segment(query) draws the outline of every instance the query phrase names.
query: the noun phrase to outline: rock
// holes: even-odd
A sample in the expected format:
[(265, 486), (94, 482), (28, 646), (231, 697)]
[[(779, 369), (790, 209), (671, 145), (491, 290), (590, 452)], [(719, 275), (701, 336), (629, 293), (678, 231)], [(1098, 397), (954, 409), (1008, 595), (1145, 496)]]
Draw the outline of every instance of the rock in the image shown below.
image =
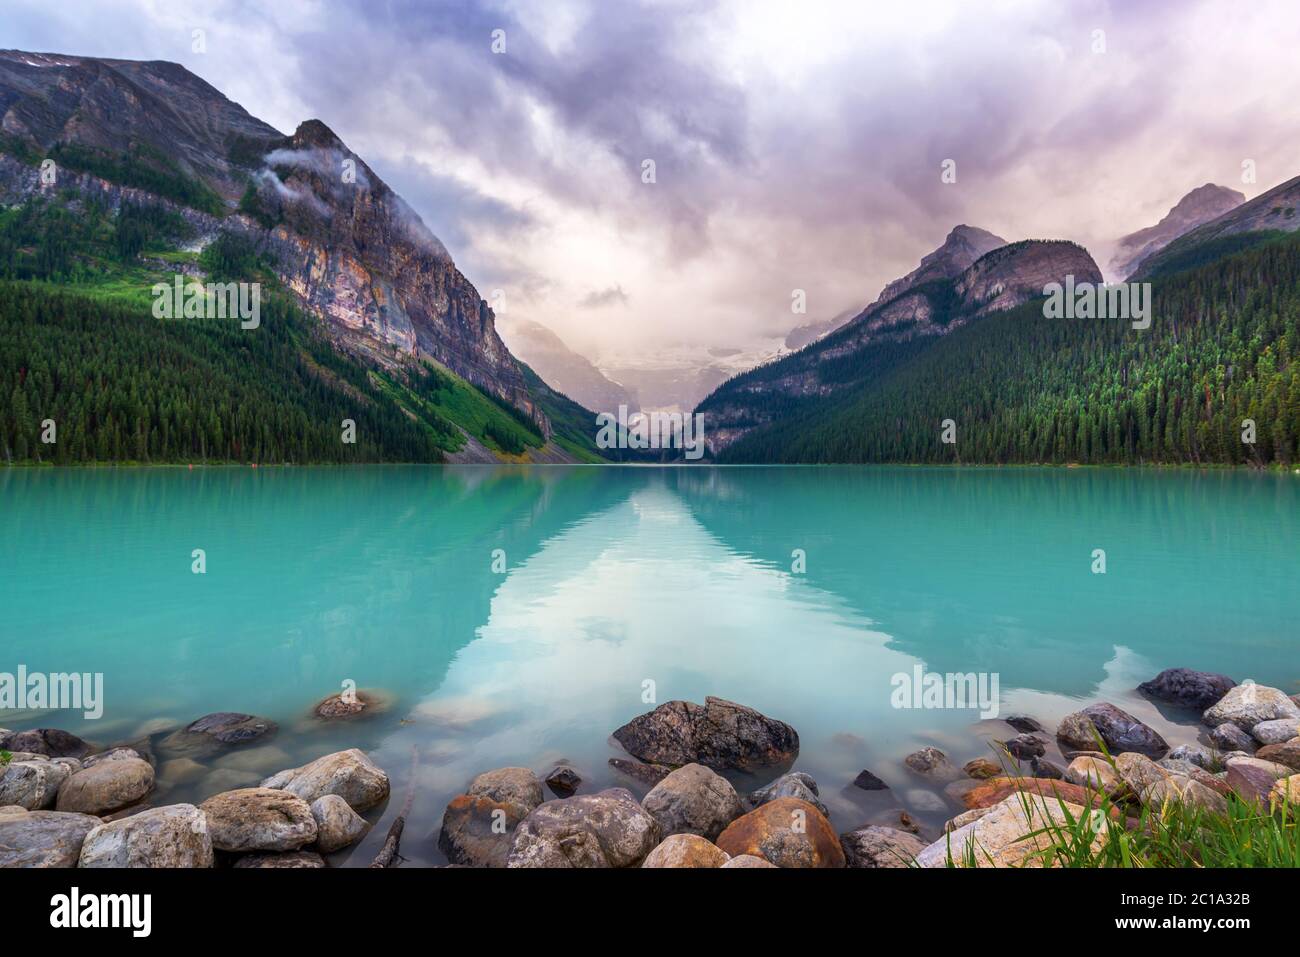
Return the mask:
[(1287, 718), (1264, 721), (1257, 724), (1251, 729), (1251, 736), (1263, 745), (1271, 745), (1284, 743), (1300, 736), (1300, 720)]
[(761, 857), (778, 867), (809, 868), (845, 867), (845, 856), (838, 839), (827, 820), (816, 807), (798, 798), (775, 798), (732, 822), (718, 838), (717, 845), (733, 857), (750, 854)]
[(520, 804), (495, 801), (488, 797), (464, 794), (453, 799), (445, 810), (438, 838), (438, 846), (452, 864), (483, 868), (501, 868), (506, 866), (515, 828), (528, 813)]
[(997, 763), (985, 758), (976, 758), (964, 765), (962, 770), (970, 777), (979, 780), (983, 780), (1001, 775), (1004, 771)]
[(81, 768), (90, 768), (107, 761), (113, 761), (129, 759), (145, 760), (144, 756), (132, 748), (126, 747), (118, 747), (90, 755), (81, 760)]
[(388, 776), (357, 748), (326, 755), (299, 768), (282, 771), (263, 781), (260, 787), (286, 790), (310, 803), (328, 794), (339, 794), (355, 811), (364, 811), (379, 804), (388, 797), (390, 788)]
[(189, 758), (175, 758), (161, 763), (157, 771), (156, 777), (158, 782), (172, 787), (196, 780), (207, 774), (208, 770), (205, 766)]
[(554, 794), (561, 798), (571, 796), (582, 783), (581, 776), (571, 767), (562, 765), (554, 768), (544, 781)]
[(670, 701), (634, 719), (614, 732), (613, 736), (631, 755), (647, 762), (677, 766), (698, 763), (714, 769), (754, 770), (793, 762), (799, 750), (799, 735), (788, 724), (768, 717), (753, 709), (709, 695), (702, 706), (686, 701)]
[(257, 853), (244, 856), (238, 859), (233, 866), (238, 869), (258, 868), (321, 869), (327, 866), (319, 853), (301, 850), (287, 853)]
[(951, 763), (943, 752), (933, 747), (925, 747), (904, 757), (904, 764), (914, 772), (922, 776), (941, 782), (956, 780), (962, 777), (961, 772)]
[(1112, 754), (1135, 752), (1154, 757), (1163, 756), (1170, 748), (1159, 734), (1136, 718), (1110, 703), (1102, 702), (1090, 706), (1063, 719), (1056, 733), (1064, 750), (1081, 751), (1094, 751), (1097, 747), (1097, 738), (1093, 733), (1094, 728), (1102, 741)]
[(754, 855), (747, 854), (729, 858), (727, 862), (722, 865), (722, 868), (775, 868), (776, 866), (762, 858)]
[(93, 751), (92, 746), (78, 737), (60, 729), (35, 729), (29, 731), (17, 732), (7, 731), (0, 733), (0, 749), (12, 752), (25, 752), (44, 755), (48, 757), (70, 757), (81, 759)]
[(467, 792), (471, 797), (485, 797), (497, 802), (516, 805), (520, 810), (521, 818), (543, 802), (544, 796), (541, 782), (530, 769), (517, 767), (507, 767), (479, 774), (471, 783)]
[(158, 744), (160, 749), (173, 755), (188, 756), (211, 754), (226, 748), (243, 745), (272, 736), (279, 729), (275, 722), (244, 713), (220, 712), (206, 715), (192, 722), (184, 728), (169, 735)]
[(378, 697), (367, 691), (355, 690), (330, 695), (313, 707), (312, 713), (315, 717), (325, 720), (352, 718), (374, 713), (378, 709), (379, 701)]
[(1037, 778), (1060, 780), (1064, 779), (1064, 771), (1054, 763), (1043, 758), (1035, 758), (1031, 759), (1031, 768), (1033, 772), (1033, 776)]
[(944, 832), (949, 833), (974, 821), (987, 814), (991, 807), (968, 809), (949, 820), (944, 827)]
[(1156, 782), (1139, 796), (1144, 804), (1160, 807), (1170, 803), (1178, 803), (1217, 813), (1226, 813), (1227, 807), (1225, 798), (1215, 791), (1184, 775), (1172, 774), (1168, 777)]
[(1214, 745), (1222, 752), (1242, 751), (1248, 754), (1254, 752), (1256, 744), (1251, 735), (1233, 723), (1226, 722), (1212, 729), (1209, 736)]
[(1031, 734), (1022, 734), (1003, 742), (997, 742), (1014, 758), (1021, 761), (1025, 761), (1045, 755), (1046, 747), (1043, 741)]
[(749, 807), (755, 808), (776, 798), (785, 797), (794, 797), (812, 804), (824, 815), (829, 817), (829, 811), (820, 800), (818, 785), (811, 775), (804, 772), (791, 772), (781, 776), (766, 786), (752, 792), (748, 799)]
[(1181, 668), (1171, 668), (1161, 672), (1154, 678), (1139, 685), (1138, 690), (1156, 699), (1172, 702), (1181, 706), (1201, 711), (1216, 703), (1234, 687), (1236, 683), (1224, 675)]
[(1282, 778), (1290, 776), (1293, 769), (1257, 758), (1234, 759), (1228, 762), (1226, 781), (1229, 788), (1245, 800), (1267, 803), (1275, 782)]
[(1123, 782), (1135, 796), (1139, 796), (1150, 787), (1169, 776), (1169, 772), (1144, 755), (1132, 752), (1117, 755), (1114, 759), (1114, 768)]
[(1286, 766), (1296, 771), (1300, 771), (1300, 739), (1293, 739), (1280, 744), (1271, 744), (1259, 749), (1254, 756), (1259, 759)]
[(950, 856), (954, 866), (999, 867), (1040, 867), (1044, 865), (1043, 854), (1053, 846), (1049, 828), (1068, 826), (1067, 814), (1075, 821), (1089, 812), (1083, 805), (1054, 801), (1023, 801), (1019, 795), (1012, 795), (998, 803), (977, 819), (958, 828), (923, 849), (916, 857), (917, 865), (928, 868), (948, 866)]
[(861, 789), (870, 791), (875, 790), (883, 790), (888, 789), (888, 785), (868, 770), (864, 769), (856, 777), (853, 784)]
[[(1300, 805), (1300, 773), (1276, 780), (1270, 793), (1270, 799), (1272, 806), (1276, 807), (1284, 805)], [(0, 839), (0, 867), (4, 866), (2, 858), (3, 854), (3, 843)]]
[(655, 785), (670, 773), (672, 769), (666, 765), (650, 764), (618, 758), (610, 758), (608, 764), (617, 770), (639, 782), (651, 786)]
[(669, 836), (649, 853), (642, 864), (642, 868), (720, 868), (730, 860), (729, 855), (712, 843), (699, 835), (690, 833), (676, 833)]
[(12, 761), (0, 771), (0, 806), (18, 806), (30, 811), (51, 808), (54, 804), (60, 787), (73, 773), (71, 768), (62, 762), (38, 759), (27, 761)]
[(966, 794), (982, 786), (984, 782), (980, 780), (963, 777), (945, 785), (943, 789), (944, 796), (950, 801), (957, 804), (963, 803)]
[(85, 814), (38, 810), (30, 813), (19, 807), (13, 807), (0, 817), (0, 869), (19, 868), (57, 868), (77, 866), (85, 836), (101, 824), (98, 818)]
[(56, 804), (57, 810), (100, 815), (105, 814), (139, 802), (154, 788), (154, 770), (148, 763), (136, 758), (124, 758), (100, 763), (72, 774), (60, 788)]
[(689, 764), (670, 773), (645, 796), (641, 804), (659, 823), (662, 835), (695, 834), (714, 840), (730, 822), (745, 812), (735, 788), (726, 779), (701, 764)]
[(1069, 782), (1094, 791), (1099, 791), (1109, 794), (1116, 794), (1124, 785), (1117, 771), (1104, 759), (1086, 756), (1074, 758), (1066, 770), (1065, 779)]
[(902, 868), (911, 866), (912, 860), (925, 848), (926, 843), (913, 834), (893, 828), (869, 825), (841, 834), (839, 839), (847, 867), (870, 868)]
[(1031, 734), (1037, 732), (1041, 732), (1045, 730), (1041, 724), (1034, 718), (1024, 715), (1012, 715), (1003, 720), (1009, 725), (1019, 732), (1026, 734)]
[(1205, 711), (1202, 717), (1203, 723), (1215, 728), (1230, 721), (1245, 731), (1250, 731), (1261, 722), (1279, 719), (1300, 720), (1300, 707), (1283, 692), (1278, 689), (1247, 682), (1231, 689), (1221, 700)]
[(964, 796), (964, 803), (968, 809), (988, 808), (1000, 803), (1010, 796), (1023, 792), (1040, 797), (1048, 798), (1050, 803), (1058, 799), (1083, 806), (1099, 803), (1099, 796), (1077, 785), (1061, 780), (1015, 777), (999, 777), (983, 782)]
[(904, 799), (908, 807), (915, 811), (935, 813), (945, 812), (947, 806), (944, 797), (931, 791), (919, 788), (914, 788), (905, 792)]
[(145, 811), (95, 828), (87, 834), (80, 855), (80, 867), (204, 868), (212, 867), (214, 861), (213, 846), (204, 814), (193, 805), (179, 804)]
[(1218, 751), (1199, 745), (1182, 745), (1173, 749), (1167, 757), (1171, 760), (1187, 761), (1205, 770), (1213, 772), (1222, 766), (1222, 758)]
[(332, 853), (352, 845), (368, 832), (371, 825), (355, 812), (341, 796), (329, 794), (314, 801), (309, 808), (317, 827), (316, 849), (322, 853)]
[(545, 867), (578, 868), (637, 867), (659, 842), (661, 836), (658, 821), (640, 806), (626, 789), (612, 788), (598, 793), (545, 802), (531, 811), (516, 827), (506, 864), (510, 868)]
[(283, 790), (267, 788), (246, 788), (217, 794), (198, 806), (206, 817), (213, 847), (221, 851), (240, 853), (259, 851), (283, 852), (297, 850), (315, 842), (317, 838), (317, 826), (309, 804), (305, 800)]

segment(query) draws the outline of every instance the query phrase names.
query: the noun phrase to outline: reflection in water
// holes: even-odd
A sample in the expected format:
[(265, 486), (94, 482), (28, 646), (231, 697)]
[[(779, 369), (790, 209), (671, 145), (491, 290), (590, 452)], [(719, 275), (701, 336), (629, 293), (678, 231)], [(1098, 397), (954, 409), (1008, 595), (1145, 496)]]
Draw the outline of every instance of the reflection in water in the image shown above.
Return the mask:
[[(656, 701), (727, 696), (794, 724), (803, 739), (798, 767), (815, 775), (838, 828), (886, 818), (902, 803), (935, 824), (951, 812), (917, 789), (898, 759), (923, 743), (943, 747), (958, 762), (988, 753), (984, 739), (1008, 729), (971, 711), (899, 710), (890, 707), (891, 676), (913, 670), (998, 673), (1004, 711), (1028, 711), (1050, 726), (1082, 699), (1104, 696), (1146, 717), (1157, 713), (1131, 690), (1161, 667), (1188, 664), (1295, 690), (1297, 484), (1286, 476), (1085, 470), (509, 468), (380, 468), (15, 471), (0, 473), (0, 573), (5, 607), (1, 669), (105, 672), (106, 718), (84, 723), (77, 714), (0, 716), (3, 727), (62, 726), (104, 744), (134, 739), (214, 710), (244, 710), (275, 718), (285, 729), (270, 745), (226, 755), (203, 777), (168, 771), (160, 801), (196, 799), (341, 747), (362, 746), (393, 776), (395, 799), (349, 862), (368, 861), (410, 783), (413, 751), (417, 762), (415, 803), (403, 850), (414, 863), (439, 862), (434, 840), (443, 807), (479, 770), (525, 764), (544, 774), (557, 759), (575, 763), (590, 788), (623, 783), (605, 763), (620, 752), (608, 733), (649, 706), (642, 693), (651, 681)], [(387, 712), (359, 722), (323, 725), (306, 717), (309, 707), (348, 679), (392, 696)], [(869, 795), (849, 785), (865, 766), (893, 788)], [(189, 572), (193, 548), (206, 549), (208, 575)], [(1108, 575), (1089, 572), (1094, 548), (1108, 552)], [(806, 574), (790, 571), (795, 548), (807, 554)], [(491, 569), (495, 549), (504, 551), (505, 574)]]

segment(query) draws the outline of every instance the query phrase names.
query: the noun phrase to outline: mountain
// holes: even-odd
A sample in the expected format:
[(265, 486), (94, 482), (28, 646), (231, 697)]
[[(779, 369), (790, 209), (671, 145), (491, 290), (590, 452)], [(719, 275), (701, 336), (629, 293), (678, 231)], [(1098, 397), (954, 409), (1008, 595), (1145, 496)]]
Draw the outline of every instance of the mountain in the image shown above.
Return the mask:
[(1139, 230), (1121, 238), (1110, 264), (1111, 273), (1125, 279), (1135, 272), (1144, 260), (1163, 249), (1176, 239), (1194, 228), (1219, 217), (1245, 202), (1245, 196), (1240, 191), (1208, 183), (1189, 192), (1155, 225)]
[(1042, 294), (1044, 286), (1072, 274), (1077, 281), (1101, 282), (1101, 273), (1084, 248), (1064, 241), (1027, 241), (997, 246), (971, 260), (977, 250), (999, 238), (984, 231), (962, 226), (953, 230), (940, 248), (925, 257), (917, 270), (885, 287), (895, 294), (881, 297), (844, 326), (799, 351), (729, 380), (702, 402), (710, 451), (716, 454), (754, 430), (818, 408), (860, 388), (883, 369), (926, 348), (936, 340), (985, 315), (1015, 307)]
[(586, 358), (570, 349), (552, 330), (537, 322), (522, 320), (501, 323), (500, 331), (513, 353), (526, 363), (553, 388), (591, 410), (617, 412), (620, 405), (626, 405), (631, 412), (640, 408), (635, 393), (606, 377)]
[(858, 314), (859, 310), (854, 308), (843, 311), (830, 319), (818, 322), (805, 323), (792, 329), (787, 335), (784, 341), (784, 348), (796, 351), (837, 329)]
[(1300, 229), (1300, 216), (1296, 213), (1300, 202), (1300, 177), (1295, 177), (1260, 195), (1185, 233), (1142, 261), (1131, 279), (1146, 279), (1190, 268), (1219, 258), (1223, 255), (1277, 238)]
[[(9, 238), (0, 238), (0, 276), (78, 285), (93, 275), (91, 294), (121, 293), (128, 301), (174, 271), (203, 279), (208, 248), (227, 266), (239, 260), (248, 279), (265, 272), (266, 284), (303, 314), (293, 326), (294, 338), (320, 338), (372, 388), (381, 390), (388, 413), (427, 424), (437, 447), (452, 460), (466, 446), (484, 445), (488, 455), (551, 459), (552, 423), (520, 366), (497, 333), (493, 312), (418, 215), (320, 120), (308, 120), (286, 137), (177, 64), (0, 51), (0, 204), (22, 213), (8, 218)], [(80, 232), (81, 246), (68, 248), (68, 224), (52, 225), (61, 212), (103, 222), (99, 233)], [(324, 386), (336, 389), (357, 376), (330, 374), (313, 359)], [(56, 189), (42, 183), (40, 165), (54, 161)], [(49, 269), (50, 255), (69, 260), (62, 272)], [(300, 340), (296, 360), (315, 349)]]

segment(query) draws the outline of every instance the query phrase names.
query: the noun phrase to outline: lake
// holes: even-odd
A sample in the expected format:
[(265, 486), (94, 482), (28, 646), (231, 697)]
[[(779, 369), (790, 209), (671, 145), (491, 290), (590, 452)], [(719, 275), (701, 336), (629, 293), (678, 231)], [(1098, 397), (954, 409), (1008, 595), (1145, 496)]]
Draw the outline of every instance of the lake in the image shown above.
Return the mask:
[[(924, 744), (943, 748), (956, 763), (991, 754), (988, 740), (1015, 732), (966, 708), (893, 708), (893, 675), (925, 671), (996, 674), (1002, 715), (1027, 712), (1051, 729), (1063, 714), (1103, 697), (1156, 724), (1173, 745), (1196, 739), (1195, 717), (1146, 703), (1133, 688), (1165, 667), (1188, 666), (1300, 692), (1300, 477), (1283, 474), (1170, 470), (887, 468), (414, 467), (0, 470), (0, 672), (103, 672), (105, 714), (0, 712), (3, 728), (62, 727), (101, 745), (138, 740), (216, 710), (251, 711), (281, 724), (273, 741), (224, 754), (199, 774), (161, 778), (155, 804), (200, 799), (344, 747), (362, 747), (392, 776), (393, 795), (367, 839), (331, 863), (368, 864), (410, 788), (415, 799), (401, 848), (411, 864), (443, 863), (435, 838), (444, 805), (480, 771), (521, 764), (544, 775), (561, 758), (578, 768), (586, 791), (627, 782), (606, 761), (623, 753), (609, 733), (656, 702), (721, 695), (793, 724), (802, 739), (797, 769), (814, 774), (837, 829), (896, 821), (899, 807), (932, 828), (960, 809), (919, 785), (900, 758)], [(320, 723), (310, 708), (349, 680), (388, 698), (385, 711), (356, 721)], [(850, 783), (866, 767), (892, 786), (869, 794)], [(205, 551), (206, 574), (193, 574), (194, 549)], [(744, 789), (764, 780), (731, 776)]]

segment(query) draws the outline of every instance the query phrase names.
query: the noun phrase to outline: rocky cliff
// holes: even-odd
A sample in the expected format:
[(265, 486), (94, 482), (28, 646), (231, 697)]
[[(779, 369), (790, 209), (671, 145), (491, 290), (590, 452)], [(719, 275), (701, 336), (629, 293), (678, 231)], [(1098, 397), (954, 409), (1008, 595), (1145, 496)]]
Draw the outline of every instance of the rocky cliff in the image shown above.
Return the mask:
[(1133, 275), (1145, 259), (1156, 253), (1187, 232), (1228, 212), (1245, 202), (1245, 196), (1240, 191), (1208, 183), (1189, 192), (1156, 224), (1134, 232), (1122, 238), (1110, 263), (1111, 272), (1121, 279)]

